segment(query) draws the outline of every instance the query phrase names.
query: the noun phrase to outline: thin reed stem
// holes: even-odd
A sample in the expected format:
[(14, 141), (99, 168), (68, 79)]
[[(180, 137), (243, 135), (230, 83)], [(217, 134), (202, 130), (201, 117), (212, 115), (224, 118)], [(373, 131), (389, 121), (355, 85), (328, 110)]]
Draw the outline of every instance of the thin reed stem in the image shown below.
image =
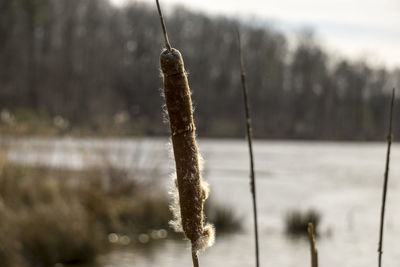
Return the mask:
[(309, 223), (308, 224), (308, 229), (307, 229), (309, 237), (310, 242), (311, 260), (311, 267), (318, 267), (318, 252), (316, 246), (315, 234), (314, 230), (314, 226), (311, 222)]
[(193, 267), (199, 267), (199, 263), (198, 259), (197, 252), (192, 250), (192, 255)]
[(383, 234), (384, 222), (385, 212), (386, 200), (388, 181), (389, 172), (390, 156), (391, 147), (392, 139), (392, 129), (393, 113), (394, 105), (395, 93), (395, 89), (393, 89), (391, 102), (390, 109), (389, 130), (387, 138), (388, 147), (387, 145), (386, 163), (384, 177), (384, 181), (382, 198), (382, 202), (380, 220), (379, 244), (378, 251), (378, 266), (381, 267), (382, 265), (382, 259), (383, 249), (382, 251), (383, 243)]
[(256, 267), (260, 267), (259, 260), (259, 252), (258, 229), (257, 211), (256, 194), (255, 174), (254, 169), (254, 161), (252, 143), (252, 128), (250, 114), (250, 110), (248, 100), (248, 92), (246, 82), (246, 75), (244, 69), (241, 40), (239, 29), (236, 27), (239, 48), (240, 66), (242, 86), (243, 90), (244, 102), (245, 113), (246, 119), (246, 126), (248, 145), (249, 149), (250, 161), (250, 184), (252, 196), (253, 208), (254, 221), (255, 241)]
[(169, 42), (169, 41), (165, 24), (161, 9), (158, 0), (156, 0), (157, 7), (159, 16), (160, 18), (162, 28), (165, 41), (165, 44), (168, 51), (171, 51), (171, 46)]

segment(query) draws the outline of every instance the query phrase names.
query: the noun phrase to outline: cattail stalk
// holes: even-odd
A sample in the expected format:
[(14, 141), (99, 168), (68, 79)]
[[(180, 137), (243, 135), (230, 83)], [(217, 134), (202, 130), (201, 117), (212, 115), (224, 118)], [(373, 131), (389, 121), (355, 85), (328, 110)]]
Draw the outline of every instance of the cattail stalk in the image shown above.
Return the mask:
[(395, 89), (393, 89), (392, 94), (390, 109), (389, 122), (389, 129), (387, 139), (387, 149), (385, 169), (384, 178), (384, 183), (383, 187), (382, 200), (380, 220), (379, 242), (378, 249), (378, 266), (381, 267), (382, 265), (382, 259), (383, 249), (382, 251), (383, 243), (383, 237), (384, 221), (385, 213), (386, 199), (388, 182), (389, 172), (390, 157), (392, 138), (392, 128), (393, 114), (395, 94)]
[(243, 88), (244, 104), (246, 120), (246, 129), (248, 144), (250, 160), (250, 187), (252, 196), (254, 221), (255, 241), (256, 266), (256, 267), (260, 267), (259, 258), (259, 252), (258, 229), (257, 213), (256, 192), (255, 175), (254, 168), (254, 164), (252, 144), (252, 128), (250, 114), (250, 110), (248, 100), (248, 92), (246, 82), (246, 75), (244, 69), (242, 50), (240, 34), (237, 28), (237, 34), (239, 49), (240, 66), (242, 87)]
[(314, 227), (312, 223), (310, 223), (312, 222), (308, 223), (308, 229), (307, 229), (309, 237), (310, 242), (311, 260), (311, 267), (318, 267), (318, 252), (316, 246), (316, 242), (315, 238)]
[(178, 189), (179, 197), (179, 209), (174, 208), (175, 225), (178, 224), (178, 228), (184, 232), (186, 237), (190, 240), (192, 247), (192, 257), (194, 267), (199, 267), (197, 253), (212, 245), (214, 238), (214, 230), (212, 226), (204, 223), (204, 202), (208, 195), (207, 185), (202, 182), (200, 168), (200, 157), (195, 138), (195, 126), (193, 118), (193, 112), (190, 89), (181, 53), (176, 49), (170, 46), (160, 7), (157, 0), (157, 5), (163, 29), (166, 47), (160, 56), (160, 62), (164, 83), (164, 92), (169, 121), (176, 171), (176, 185)]

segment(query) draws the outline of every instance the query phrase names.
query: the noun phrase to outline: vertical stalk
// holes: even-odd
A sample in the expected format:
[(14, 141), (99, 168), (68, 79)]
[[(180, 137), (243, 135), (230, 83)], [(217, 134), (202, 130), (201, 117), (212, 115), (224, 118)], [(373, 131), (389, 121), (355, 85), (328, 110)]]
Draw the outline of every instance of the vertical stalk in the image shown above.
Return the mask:
[(197, 252), (192, 250), (192, 255), (193, 267), (199, 267), (198, 256), (197, 257)]
[(393, 114), (395, 94), (395, 89), (393, 89), (392, 94), (390, 109), (389, 128), (387, 139), (387, 148), (386, 161), (384, 177), (384, 181), (382, 197), (382, 202), (380, 220), (379, 242), (378, 251), (378, 266), (381, 267), (382, 265), (382, 259), (383, 249), (382, 251), (383, 243), (383, 236), (384, 222), (385, 212), (386, 200), (388, 181), (389, 171), (390, 157), (392, 138), (392, 128)]
[(240, 66), (242, 87), (243, 91), (244, 103), (246, 122), (246, 129), (250, 160), (250, 187), (252, 196), (253, 208), (254, 221), (255, 241), (255, 249), (256, 263), (256, 267), (260, 267), (259, 260), (259, 251), (258, 230), (257, 210), (256, 195), (255, 173), (254, 171), (254, 161), (252, 143), (252, 127), (251, 123), (250, 110), (248, 100), (248, 92), (246, 82), (246, 76), (244, 68), (243, 60), (242, 49), (240, 34), (239, 30), (237, 28), (237, 35), (239, 48)]
[(308, 229), (307, 229), (309, 237), (310, 242), (311, 260), (311, 267), (318, 267), (318, 251), (317, 251), (315, 238), (314, 227), (312, 223), (308, 223)]
[(168, 51), (171, 51), (171, 46), (169, 42), (169, 41), (165, 24), (161, 9), (158, 0), (156, 0), (157, 8), (160, 19), (161, 24), (165, 41), (165, 44)]

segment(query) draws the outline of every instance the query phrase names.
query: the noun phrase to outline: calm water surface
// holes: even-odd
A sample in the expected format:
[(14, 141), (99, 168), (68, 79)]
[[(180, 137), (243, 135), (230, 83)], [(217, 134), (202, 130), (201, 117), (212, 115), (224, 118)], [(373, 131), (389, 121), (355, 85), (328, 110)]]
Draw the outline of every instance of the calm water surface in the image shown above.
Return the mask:
[[(352, 143), (265, 141), (256, 141), (254, 145), (259, 215), (261, 262), (263, 266), (297, 267), (310, 265), (309, 245), (306, 239), (293, 240), (286, 237), (284, 233), (284, 217), (289, 210), (307, 210), (312, 207), (322, 213), (321, 229), (322, 235), (317, 241), (320, 262), (320, 266), (331, 267), (343, 266), (356, 267), (376, 266), (378, 237), (379, 217), (386, 148), (385, 143)], [(110, 164), (137, 172), (150, 170), (156, 168), (160, 171), (159, 183), (166, 189), (170, 181), (169, 175), (172, 171), (173, 162), (168, 155), (169, 148), (167, 139), (37, 139), (33, 140), (16, 140), (9, 152), (9, 159), (26, 164), (38, 164), (79, 169), (92, 165)], [(199, 147), (205, 161), (204, 177), (211, 185), (211, 196), (214, 201), (233, 208), (239, 216), (244, 218), (245, 231), (216, 239), (216, 245), (200, 256), (201, 266), (220, 266), (241, 267), (254, 266), (254, 246), (248, 172), (249, 160), (245, 141), (221, 140), (200, 140)], [(192, 266), (187, 242), (167, 241), (159, 245), (150, 253), (128, 250), (118, 250), (100, 258), (101, 267), (127, 267), (132, 266), (155, 267), (175, 267)], [(384, 267), (400, 267), (400, 190), (399, 186), (400, 174), (400, 146), (394, 145), (392, 152), (384, 246)]]

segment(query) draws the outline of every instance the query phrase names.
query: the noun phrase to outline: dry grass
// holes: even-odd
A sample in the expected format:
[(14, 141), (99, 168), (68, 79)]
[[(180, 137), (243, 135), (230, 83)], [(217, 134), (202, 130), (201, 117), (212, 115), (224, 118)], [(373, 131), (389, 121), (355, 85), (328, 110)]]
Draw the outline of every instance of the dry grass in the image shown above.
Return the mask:
[[(103, 252), (114, 246), (141, 246), (150, 244), (168, 236), (174, 237), (173, 232), (169, 231), (168, 221), (171, 215), (168, 206), (168, 200), (165, 194), (153, 184), (142, 184), (125, 173), (111, 168), (106, 170), (90, 170), (83, 172), (79, 172), (63, 170), (50, 170), (17, 166), (5, 163), (4, 156), (0, 159), (0, 189), (0, 267), (23, 267), (52, 266), (57, 263), (82, 263), (95, 261), (98, 253)], [(210, 209), (221, 231), (229, 230), (228, 226), (238, 221), (233, 215), (224, 217), (224, 209), (218, 206)], [(107, 184), (106, 180), (113, 181)]]
[(146, 187), (129, 180), (125, 181), (124, 192), (120, 192), (118, 188), (104, 186), (97, 171), (88, 171), (83, 180), (57, 178), (53, 172), (14, 166), (7, 164), (2, 166), (0, 176), (0, 213), (2, 219), (0, 223), (0, 261), (5, 267), (12, 266), (51, 266), (59, 262), (68, 263), (90, 262), (95, 260), (97, 253), (108, 247), (108, 234), (115, 233), (126, 236), (130, 243), (138, 242), (138, 236), (143, 233), (148, 233), (155, 229), (167, 229), (167, 222), (170, 215), (168, 211), (168, 204), (165, 197), (154, 197), (146, 191)]

